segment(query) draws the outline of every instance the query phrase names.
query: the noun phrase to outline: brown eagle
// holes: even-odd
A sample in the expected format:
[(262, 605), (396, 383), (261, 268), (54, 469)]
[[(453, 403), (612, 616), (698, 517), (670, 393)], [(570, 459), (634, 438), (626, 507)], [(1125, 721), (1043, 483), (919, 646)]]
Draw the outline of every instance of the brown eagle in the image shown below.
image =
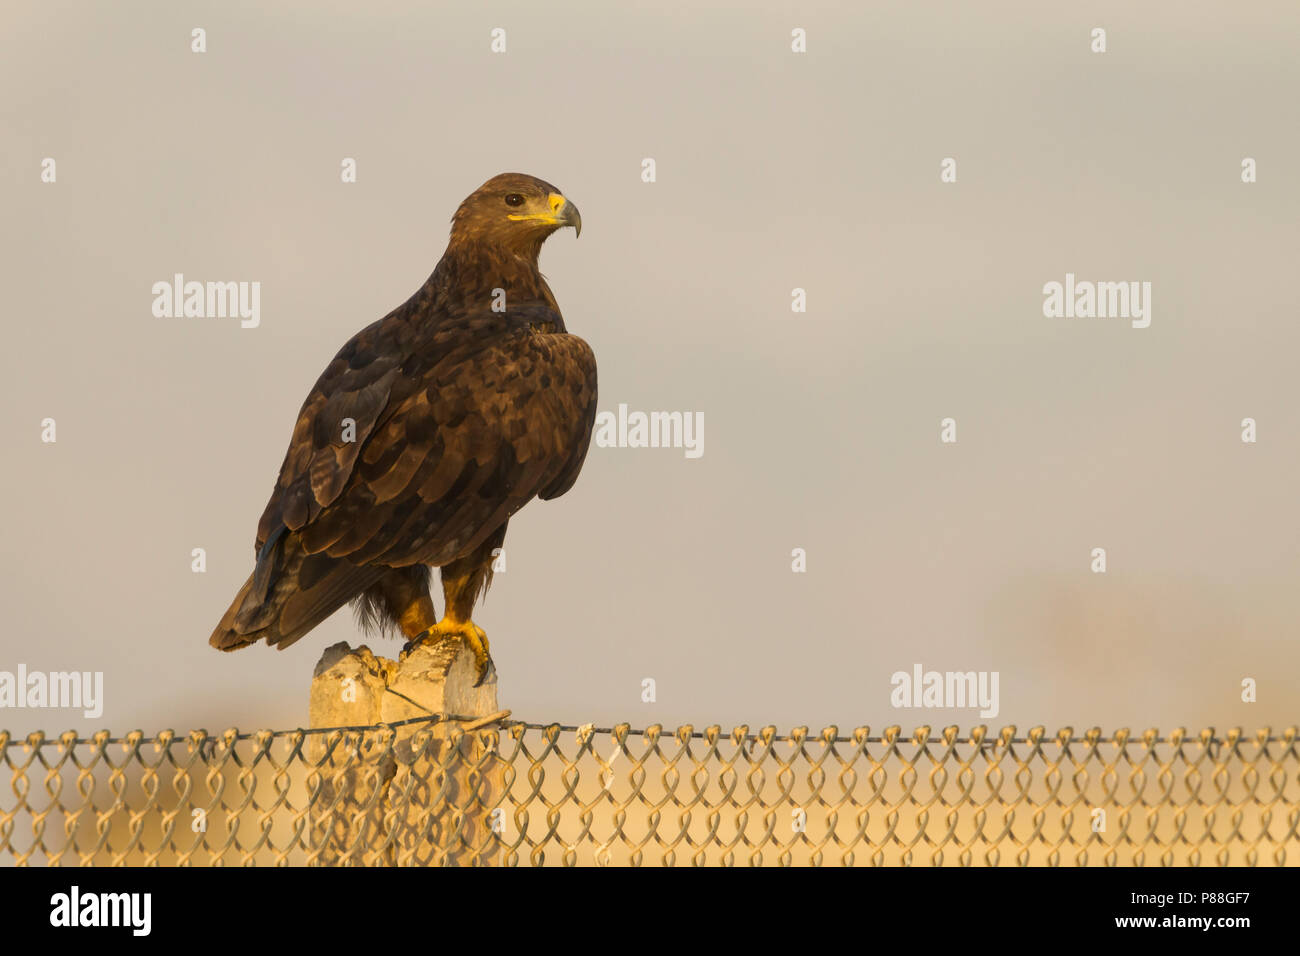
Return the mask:
[[(349, 339), (318, 379), (300, 410), (276, 485), (257, 528), (254, 569), (209, 639), (212, 646), (230, 652), (262, 640), (283, 650), (347, 602), (356, 601), (363, 625), (398, 629), (411, 642), (463, 639), (475, 654), (480, 684), (492, 665), (486, 634), (470, 620), (474, 603), (491, 582), (495, 552), (502, 546), (509, 518), (534, 497), (554, 499), (574, 485), (588, 449), (596, 412), (597, 376), (594, 355), (585, 341), (567, 333), (557, 302), (537, 266), (544, 239), (564, 225), (582, 229), (578, 210), (556, 187), (531, 176), (508, 173), (491, 178), (464, 201), (453, 216), (449, 244), (431, 276), (407, 302)], [(439, 567), (446, 607), (439, 621), (428, 587), (433, 566)]]

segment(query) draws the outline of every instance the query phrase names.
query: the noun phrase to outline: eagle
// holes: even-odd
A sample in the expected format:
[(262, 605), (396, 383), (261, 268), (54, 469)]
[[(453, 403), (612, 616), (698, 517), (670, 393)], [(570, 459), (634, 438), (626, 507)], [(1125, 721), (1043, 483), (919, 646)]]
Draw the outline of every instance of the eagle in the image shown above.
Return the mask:
[[(302, 404), (273, 492), (257, 526), (254, 568), (210, 637), (211, 646), (231, 652), (261, 641), (284, 650), (349, 601), (354, 602), (363, 628), (404, 634), (408, 647), (460, 639), (473, 652), (479, 685), (494, 668), (486, 633), (470, 619), (474, 604), (489, 586), (510, 518), (533, 498), (554, 499), (573, 487), (587, 454), (596, 413), (597, 371), (593, 351), (583, 339), (568, 333), (557, 302), (537, 266), (542, 243), (562, 226), (582, 231), (579, 210), (559, 189), (533, 176), (507, 172), (485, 182), (454, 213), (446, 251), (425, 283), (402, 305), (353, 336), (326, 367)], [(429, 587), (433, 568), (439, 568), (446, 612), (438, 619)]]

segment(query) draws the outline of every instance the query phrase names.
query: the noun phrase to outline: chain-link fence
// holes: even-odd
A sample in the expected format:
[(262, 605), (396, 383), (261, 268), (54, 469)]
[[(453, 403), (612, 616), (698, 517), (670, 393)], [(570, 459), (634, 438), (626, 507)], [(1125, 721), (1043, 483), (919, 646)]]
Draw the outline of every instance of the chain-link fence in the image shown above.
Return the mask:
[(10, 865), (898, 865), (1283, 865), (1300, 860), (1300, 758), (1295, 727), (1280, 732), (1113, 733), (1005, 729), (999, 733), (920, 727), (908, 737), (899, 729), (776, 733), (776, 729), (595, 728), (435, 717), (379, 727), (306, 731), (109, 737), (12, 737), (0, 731), (0, 753), (9, 786), (0, 788), (0, 861)]

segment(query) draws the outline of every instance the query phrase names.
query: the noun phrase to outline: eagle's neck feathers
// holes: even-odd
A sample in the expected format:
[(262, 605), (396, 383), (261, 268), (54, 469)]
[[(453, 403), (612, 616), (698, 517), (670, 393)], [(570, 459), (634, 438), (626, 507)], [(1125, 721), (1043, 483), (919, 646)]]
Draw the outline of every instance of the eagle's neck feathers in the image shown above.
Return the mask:
[(538, 267), (541, 241), (534, 246), (522, 249), (501, 247), (481, 242), (471, 244), (452, 241), (422, 291), (435, 309), (454, 312), (490, 308), (500, 297), (496, 290), (503, 289), (507, 307), (543, 303), (558, 313), (558, 305)]

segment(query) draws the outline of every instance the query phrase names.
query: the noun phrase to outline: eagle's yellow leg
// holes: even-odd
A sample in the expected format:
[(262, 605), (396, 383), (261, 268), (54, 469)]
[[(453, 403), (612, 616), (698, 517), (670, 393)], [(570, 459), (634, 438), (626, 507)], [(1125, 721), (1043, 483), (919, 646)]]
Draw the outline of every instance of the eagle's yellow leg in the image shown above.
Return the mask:
[(446, 606), (445, 616), (413, 640), (412, 645), (418, 642), (435, 644), (454, 639), (462, 640), (474, 655), (477, 671), (475, 686), (481, 685), (494, 668), (486, 633), (472, 621), (471, 614), (475, 602), (492, 578), (492, 562), (504, 538), (505, 530), (504, 525), (472, 553), (440, 568)]
[(416, 597), (401, 613), (398, 619), (399, 628), (405, 637), (409, 640), (419, 636), (436, 624), (437, 616), (431, 599), (426, 593)]

